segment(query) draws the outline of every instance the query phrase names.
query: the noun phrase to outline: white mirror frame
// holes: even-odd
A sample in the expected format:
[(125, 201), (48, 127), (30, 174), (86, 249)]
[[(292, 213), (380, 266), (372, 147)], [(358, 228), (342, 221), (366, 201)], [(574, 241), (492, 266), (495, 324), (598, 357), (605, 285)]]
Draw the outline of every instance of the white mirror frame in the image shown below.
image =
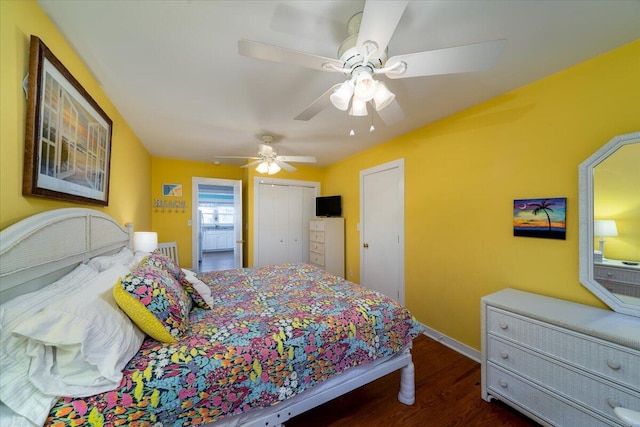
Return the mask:
[(634, 316), (640, 317), (640, 306), (624, 303), (595, 280), (594, 275), (594, 194), (593, 169), (617, 150), (626, 144), (640, 143), (640, 131), (622, 135), (616, 136), (583, 162), (579, 167), (579, 276), (581, 283), (614, 311)]

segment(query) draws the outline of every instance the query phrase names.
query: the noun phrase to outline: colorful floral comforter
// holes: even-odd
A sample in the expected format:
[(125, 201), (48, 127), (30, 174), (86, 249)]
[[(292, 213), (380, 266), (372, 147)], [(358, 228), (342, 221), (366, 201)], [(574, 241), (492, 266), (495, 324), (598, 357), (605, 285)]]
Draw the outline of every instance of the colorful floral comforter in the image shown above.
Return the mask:
[(46, 425), (116, 425), (195, 426), (247, 411), (252, 408), (274, 405), (354, 366), (364, 364), (402, 350), (422, 329), (407, 310), (388, 298), (306, 264), (285, 264), (255, 269), (231, 270), (207, 273), (199, 276), (213, 291), (215, 306), (213, 310), (193, 309), (190, 315), (190, 332), (178, 343), (163, 343), (147, 338), (138, 353), (127, 365), (121, 385), (116, 390), (85, 398), (61, 398), (52, 410)]

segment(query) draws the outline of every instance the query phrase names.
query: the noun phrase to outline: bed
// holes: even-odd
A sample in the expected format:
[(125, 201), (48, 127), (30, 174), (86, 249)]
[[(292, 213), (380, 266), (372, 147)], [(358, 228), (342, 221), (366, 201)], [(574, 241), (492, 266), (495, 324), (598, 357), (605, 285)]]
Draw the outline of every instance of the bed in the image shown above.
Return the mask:
[[(68, 425), (132, 425), (279, 426), (294, 416), (394, 371), (402, 370), (398, 399), (409, 406), (415, 401), (411, 340), (424, 330), (406, 309), (374, 291), (368, 290), (306, 264), (282, 264), (260, 268), (239, 269), (195, 275), (187, 270), (182, 282), (192, 298), (187, 307), (181, 306), (188, 315), (187, 330), (176, 332), (174, 342), (162, 342), (134, 331), (127, 341), (143, 335), (143, 341), (129, 352), (121, 371), (111, 374), (113, 388), (93, 394), (74, 391), (74, 397), (47, 394), (50, 404), (42, 424), (51, 426)], [(37, 214), (3, 230), (0, 236), (0, 299), (3, 309), (0, 333), (18, 343), (24, 341), (23, 331), (31, 318), (14, 327), (5, 317), (12, 310), (51, 290), (51, 284), (106, 259), (115, 259), (131, 248), (133, 225), (122, 226), (99, 210), (68, 208)], [(6, 420), (23, 421), (5, 404), (9, 401), (29, 412), (28, 400), (48, 386), (27, 384), (11, 395), (3, 394), (1, 415)], [(105, 267), (98, 277), (110, 274), (105, 283), (117, 276), (124, 285), (151, 257), (138, 257), (123, 270), (122, 265)], [(72, 304), (73, 296), (41, 305)], [(43, 299), (52, 301), (60, 296), (54, 292)], [(30, 307), (37, 315), (47, 310)], [(3, 370), (3, 388), (9, 380)], [(85, 280), (87, 288), (98, 279)], [(11, 346), (3, 345), (2, 356), (9, 350)]]

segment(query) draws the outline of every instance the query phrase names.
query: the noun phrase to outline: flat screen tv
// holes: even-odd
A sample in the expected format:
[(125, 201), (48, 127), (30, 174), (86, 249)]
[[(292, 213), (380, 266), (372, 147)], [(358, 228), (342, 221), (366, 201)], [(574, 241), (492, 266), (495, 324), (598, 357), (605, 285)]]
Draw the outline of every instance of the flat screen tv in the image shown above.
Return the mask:
[(342, 212), (341, 207), (341, 198), (340, 194), (335, 196), (326, 196), (316, 197), (316, 216), (321, 217), (337, 217), (341, 216)]

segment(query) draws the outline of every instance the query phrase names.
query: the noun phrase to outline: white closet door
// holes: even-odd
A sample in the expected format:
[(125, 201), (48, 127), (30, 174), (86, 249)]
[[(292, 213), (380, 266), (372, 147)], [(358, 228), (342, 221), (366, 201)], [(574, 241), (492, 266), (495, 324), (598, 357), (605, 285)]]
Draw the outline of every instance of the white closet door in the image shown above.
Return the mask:
[(302, 215), (303, 203), (302, 195), (303, 193), (303, 187), (293, 186), (289, 187), (288, 200), (288, 233), (289, 237), (288, 252), (287, 262), (302, 262), (305, 249), (303, 246), (303, 232), (304, 224)]
[(257, 266), (263, 266), (281, 262), (282, 258), (286, 256), (286, 247), (284, 242), (286, 231), (282, 228), (283, 221), (286, 227), (286, 219), (282, 220), (283, 212), (283, 204), (286, 213), (287, 198), (285, 192), (283, 196), (283, 187), (286, 192), (286, 187), (271, 185), (259, 185), (260, 199), (259, 214), (257, 219), (260, 231), (260, 234), (258, 242), (260, 255), (258, 260)]
[(315, 215), (315, 198), (317, 194), (317, 188), (307, 186), (266, 183), (259, 183), (257, 187), (258, 202), (255, 221), (258, 227), (256, 232), (257, 246), (257, 252), (254, 264), (259, 267), (267, 265), (288, 262), (309, 262), (309, 232), (308, 227), (309, 219)]

